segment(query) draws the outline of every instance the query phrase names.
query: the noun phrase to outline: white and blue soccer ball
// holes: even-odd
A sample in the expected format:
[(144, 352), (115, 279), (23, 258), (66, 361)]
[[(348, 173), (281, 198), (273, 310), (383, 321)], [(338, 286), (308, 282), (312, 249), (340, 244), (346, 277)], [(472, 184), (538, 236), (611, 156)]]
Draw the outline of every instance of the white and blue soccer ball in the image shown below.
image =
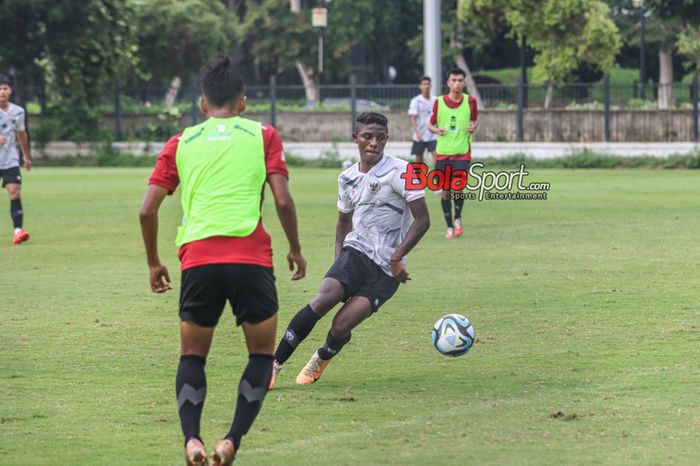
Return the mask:
[(454, 357), (466, 354), (473, 345), (475, 336), (473, 327), (469, 319), (459, 314), (448, 314), (439, 319), (435, 324), (432, 331), (432, 340), (435, 347), (441, 354)]

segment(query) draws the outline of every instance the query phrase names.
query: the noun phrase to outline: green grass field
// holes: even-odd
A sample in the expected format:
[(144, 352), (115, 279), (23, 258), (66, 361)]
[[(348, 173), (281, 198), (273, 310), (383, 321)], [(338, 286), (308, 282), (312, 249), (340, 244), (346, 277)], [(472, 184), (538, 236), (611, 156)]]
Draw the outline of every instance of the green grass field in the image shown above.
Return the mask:
[[(294, 376), (324, 339), (330, 321), (327, 317), (290, 360), (241, 449), (236, 465), (414, 465), (497, 464), (522, 465), (599, 464), (700, 464), (700, 287), (700, 172), (649, 170), (532, 171), (529, 180), (552, 183), (548, 201), (466, 202), (467, 235), (447, 242), (437, 196), (428, 195), (434, 225), (408, 261), (413, 278), (389, 303), (355, 332), (353, 340), (314, 386), (295, 387)], [(161, 256), (172, 272), (175, 290), (164, 297), (150, 293), (137, 215), (149, 171), (145, 169), (37, 169), (24, 177), (26, 225), (33, 239), (24, 246), (12, 246), (9, 212), (0, 216), (0, 465), (176, 465), (184, 463), (174, 388), (178, 350), (178, 264), (173, 239), (180, 211), (176, 199), (168, 199), (161, 213)], [(299, 211), (304, 252), (309, 262), (308, 278), (292, 284), (284, 267), (285, 241), (268, 199), (265, 214), (266, 226), (273, 236), (282, 325), (313, 296), (332, 259), (336, 195), (334, 170), (294, 169), (291, 183)], [(204, 412), (203, 435), (209, 446), (229, 429), (238, 379), (246, 360), (241, 333), (228, 313), (222, 320), (207, 366), (209, 393)], [(478, 339), (470, 354), (448, 360), (433, 349), (429, 331), (438, 317), (449, 312), (465, 313), (473, 321)]]

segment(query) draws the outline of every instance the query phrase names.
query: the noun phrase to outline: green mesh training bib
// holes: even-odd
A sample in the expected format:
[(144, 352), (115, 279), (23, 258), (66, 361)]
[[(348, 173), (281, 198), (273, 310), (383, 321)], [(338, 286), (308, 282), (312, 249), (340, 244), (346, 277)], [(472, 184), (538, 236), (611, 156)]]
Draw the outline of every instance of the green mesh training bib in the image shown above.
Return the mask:
[(213, 236), (245, 237), (250, 235), (256, 228), (260, 218), (261, 195), (266, 176), (264, 148), (261, 124), (241, 117), (223, 118), (210, 118), (201, 124), (184, 129), (179, 141), (176, 156), (176, 162), (181, 185), (182, 224), (178, 229), (176, 243), (179, 247), (183, 244)]
[(469, 96), (465, 93), (462, 103), (458, 108), (454, 109), (447, 106), (444, 101), (444, 96), (439, 96), (438, 101), (437, 128), (445, 128), (445, 134), (437, 138), (436, 153), (443, 155), (461, 155), (466, 153), (469, 149), (471, 142), (471, 135), (467, 132), (470, 122), (471, 116), (471, 112), (469, 104)]

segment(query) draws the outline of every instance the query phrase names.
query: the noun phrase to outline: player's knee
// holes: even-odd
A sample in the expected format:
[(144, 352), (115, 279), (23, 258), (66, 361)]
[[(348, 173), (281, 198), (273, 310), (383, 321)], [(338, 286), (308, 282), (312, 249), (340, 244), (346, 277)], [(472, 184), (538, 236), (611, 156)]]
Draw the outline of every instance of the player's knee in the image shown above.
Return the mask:
[(339, 293), (335, 290), (323, 290), (311, 301), (311, 306), (314, 313), (321, 317), (323, 316), (339, 303), (342, 299), (342, 289)]
[(327, 296), (322, 294), (318, 294), (310, 303), (312, 309), (314, 313), (320, 317), (322, 317), (330, 311), (334, 306), (331, 299)]
[(8, 196), (10, 200), (16, 200), (20, 198), (21, 192), (19, 188), (8, 188)]

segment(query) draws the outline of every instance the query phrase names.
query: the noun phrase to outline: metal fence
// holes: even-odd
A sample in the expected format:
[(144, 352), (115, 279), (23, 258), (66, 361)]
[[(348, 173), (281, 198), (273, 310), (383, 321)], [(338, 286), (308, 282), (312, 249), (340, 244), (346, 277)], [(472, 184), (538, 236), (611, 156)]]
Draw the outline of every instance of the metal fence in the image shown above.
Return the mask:
[[(419, 93), (416, 85), (378, 85), (356, 84), (352, 79), (349, 84), (333, 85), (321, 85), (310, 94), (302, 85), (277, 85), (273, 77), (267, 86), (251, 86), (247, 87), (248, 112), (269, 113), (269, 123), (275, 124), (278, 113), (316, 111), (347, 112), (351, 123), (357, 112), (370, 110), (383, 111), (408, 109), (409, 100)], [(659, 92), (673, 91), (673, 108), (693, 110), (693, 138), (698, 142), (698, 86), (697, 77), (690, 83), (675, 83), (664, 87), (656, 83), (640, 84), (611, 84), (606, 76), (602, 82), (565, 84), (554, 86), (549, 108), (577, 110), (600, 110), (604, 112), (607, 140), (609, 140), (610, 112), (620, 109), (654, 110), (658, 108), (657, 99)], [(160, 87), (123, 88), (116, 83), (113, 90), (105, 94), (99, 112), (114, 118), (114, 129), (116, 140), (122, 139), (121, 122), (125, 115), (163, 114), (165, 109), (165, 96), (169, 89)], [(543, 108), (548, 89), (546, 85), (517, 83), (517, 85), (483, 84), (477, 86), (484, 109), (516, 110), (518, 140), (522, 140), (524, 110)], [(198, 104), (199, 92), (196, 82), (184, 83), (177, 93), (174, 103), (175, 113), (181, 116), (189, 115), (193, 124), (201, 120)], [(31, 88), (27, 94), (29, 98), (29, 113), (43, 113), (47, 105), (40, 90)]]

